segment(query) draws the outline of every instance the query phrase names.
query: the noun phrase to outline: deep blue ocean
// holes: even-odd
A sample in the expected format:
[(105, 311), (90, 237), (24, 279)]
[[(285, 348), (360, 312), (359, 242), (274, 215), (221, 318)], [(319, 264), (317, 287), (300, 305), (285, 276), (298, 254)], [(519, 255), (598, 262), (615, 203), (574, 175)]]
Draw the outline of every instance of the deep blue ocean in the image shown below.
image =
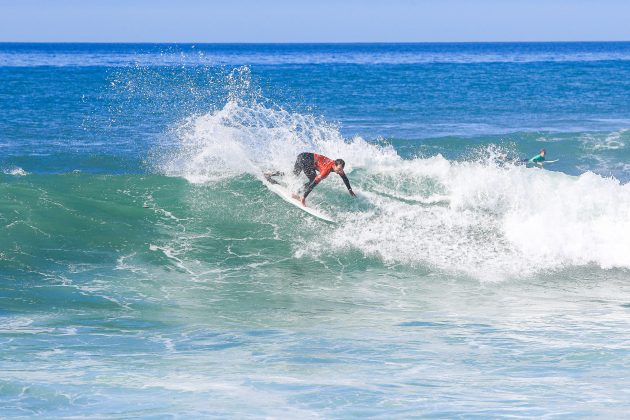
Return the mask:
[[(0, 417), (7, 418), (426, 418), (623, 418), (630, 409), (630, 43), (295, 44), (0, 44)], [(307, 204), (332, 216), (337, 223), (325, 223), (284, 202), (261, 182), (263, 170), (291, 171), (296, 155), (306, 150), (343, 160), (357, 198), (352, 198), (334, 172), (311, 193)], [(521, 164), (544, 148), (553, 162), (540, 168)], [(286, 181), (295, 186), (307, 180), (303, 177)]]

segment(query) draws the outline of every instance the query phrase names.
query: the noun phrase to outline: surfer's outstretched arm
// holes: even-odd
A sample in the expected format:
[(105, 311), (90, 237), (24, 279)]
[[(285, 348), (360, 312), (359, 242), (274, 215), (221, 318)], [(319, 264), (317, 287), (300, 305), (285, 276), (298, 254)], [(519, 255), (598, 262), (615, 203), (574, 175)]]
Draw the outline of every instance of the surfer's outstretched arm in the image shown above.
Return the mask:
[(353, 191), (351, 186), (349, 180), (345, 174), (345, 173), (339, 175), (342, 179), (347, 188), (350, 195), (354, 197), (356, 197), (356, 195)]

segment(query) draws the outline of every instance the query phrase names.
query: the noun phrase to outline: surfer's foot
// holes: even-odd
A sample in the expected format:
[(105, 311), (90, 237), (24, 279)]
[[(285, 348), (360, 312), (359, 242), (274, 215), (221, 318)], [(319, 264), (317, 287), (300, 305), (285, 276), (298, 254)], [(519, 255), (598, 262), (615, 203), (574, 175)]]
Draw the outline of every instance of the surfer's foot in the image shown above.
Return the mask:
[(300, 195), (293, 193), (292, 196), (292, 198), (298, 201), (304, 206), (306, 206), (305, 201), (305, 197), (301, 197)]

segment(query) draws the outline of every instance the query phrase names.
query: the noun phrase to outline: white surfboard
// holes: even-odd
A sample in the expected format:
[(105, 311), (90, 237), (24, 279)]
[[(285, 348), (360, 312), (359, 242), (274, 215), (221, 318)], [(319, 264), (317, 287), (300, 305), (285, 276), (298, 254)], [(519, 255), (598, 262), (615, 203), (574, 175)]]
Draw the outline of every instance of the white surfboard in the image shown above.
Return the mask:
[(331, 223), (337, 223), (331, 216), (320, 210), (311, 207), (303, 206), (300, 201), (292, 197), (292, 192), (281, 184), (273, 184), (266, 179), (264, 177), (262, 180), (264, 185), (271, 191), (278, 195), (285, 201), (293, 205), (311, 215), (321, 220)]
[(544, 165), (555, 163), (559, 161), (559, 159), (555, 159), (557, 160), (546, 160), (538, 163), (526, 161), (527, 162), (524, 162), (527, 167), (541, 168), (545, 166)]

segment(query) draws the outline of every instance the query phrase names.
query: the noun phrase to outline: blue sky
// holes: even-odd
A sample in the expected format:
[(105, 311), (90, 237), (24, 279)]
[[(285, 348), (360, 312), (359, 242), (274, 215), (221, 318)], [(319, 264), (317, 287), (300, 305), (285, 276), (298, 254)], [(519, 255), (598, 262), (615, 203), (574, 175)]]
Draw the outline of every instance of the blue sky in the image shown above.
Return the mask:
[(620, 0), (372, 0), (307, 1), (293, 0), (238, 0), (216, 1), (186, 0), (171, 1), (159, 0), (0, 0), (0, 41), (85, 42), (398, 42), (483, 41), (579, 41), (630, 40), (630, 1)]

